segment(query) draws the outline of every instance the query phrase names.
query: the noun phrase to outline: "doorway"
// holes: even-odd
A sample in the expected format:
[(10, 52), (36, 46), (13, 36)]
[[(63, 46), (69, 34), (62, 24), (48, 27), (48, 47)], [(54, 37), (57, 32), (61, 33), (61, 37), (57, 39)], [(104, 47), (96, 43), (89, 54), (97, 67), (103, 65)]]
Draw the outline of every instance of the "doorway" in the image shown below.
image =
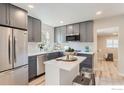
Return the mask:
[(109, 27), (107, 28), (97, 29), (97, 59), (96, 70), (97, 68), (96, 73), (96, 84), (99, 85), (117, 85), (124, 84), (124, 83), (120, 82), (124, 80), (123, 78), (118, 75), (118, 66), (117, 68), (118, 62), (118, 46), (119, 41), (118, 37), (119, 27)]

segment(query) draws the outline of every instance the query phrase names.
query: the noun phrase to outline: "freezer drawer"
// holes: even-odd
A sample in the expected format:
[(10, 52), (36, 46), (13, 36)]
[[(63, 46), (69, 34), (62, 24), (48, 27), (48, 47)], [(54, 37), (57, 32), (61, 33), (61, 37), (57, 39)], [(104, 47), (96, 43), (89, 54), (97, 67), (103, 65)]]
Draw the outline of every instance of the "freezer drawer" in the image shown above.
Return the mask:
[(4, 73), (0, 73), (0, 85), (27, 85), (28, 83), (28, 65), (15, 69), (3, 72)]

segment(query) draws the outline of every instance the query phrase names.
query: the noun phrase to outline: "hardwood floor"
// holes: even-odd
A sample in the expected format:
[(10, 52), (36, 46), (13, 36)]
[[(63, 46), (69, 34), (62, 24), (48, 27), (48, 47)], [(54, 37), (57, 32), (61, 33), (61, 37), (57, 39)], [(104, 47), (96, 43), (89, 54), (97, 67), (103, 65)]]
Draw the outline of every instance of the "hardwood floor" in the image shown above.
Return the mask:
[(44, 75), (42, 76), (41, 76), (34, 80), (29, 83), (29, 85), (45, 85), (45, 75)]
[(102, 61), (100, 61), (96, 63), (95, 68), (95, 72), (94, 70), (96, 77), (95, 75), (96, 85), (124, 85), (124, 77), (120, 76), (118, 73), (117, 66), (117, 62)]
[[(124, 77), (123, 77), (118, 74), (117, 65), (116, 66), (117, 62), (111, 62), (107, 61), (109, 62), (105, 61), (100, 61), (96, 63), (94, 73), (95, 71), (95, 75), (96, 85), (124, 85)], [(30, 82), (29, 85), (45, 85), (45, 75), (42, 76)]]

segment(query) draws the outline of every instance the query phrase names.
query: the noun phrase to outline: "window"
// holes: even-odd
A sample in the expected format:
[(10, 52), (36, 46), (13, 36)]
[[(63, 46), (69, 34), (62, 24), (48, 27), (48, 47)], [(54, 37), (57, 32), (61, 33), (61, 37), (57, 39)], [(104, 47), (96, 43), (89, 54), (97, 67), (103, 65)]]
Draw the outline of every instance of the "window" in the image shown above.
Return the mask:
[(116, 39), (107, 39), (106, 42), (106, 47), (109, 48), (118, 48), (118, 40)]

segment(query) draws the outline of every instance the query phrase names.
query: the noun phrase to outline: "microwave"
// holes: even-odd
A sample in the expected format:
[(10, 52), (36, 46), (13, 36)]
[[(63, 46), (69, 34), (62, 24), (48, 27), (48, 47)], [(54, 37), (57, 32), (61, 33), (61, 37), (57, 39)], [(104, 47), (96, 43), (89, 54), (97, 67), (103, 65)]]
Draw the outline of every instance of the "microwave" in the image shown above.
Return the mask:
[(80, 41), (80, 35), (68, 35), (70, 36), (66, 36), (66, 41)]

